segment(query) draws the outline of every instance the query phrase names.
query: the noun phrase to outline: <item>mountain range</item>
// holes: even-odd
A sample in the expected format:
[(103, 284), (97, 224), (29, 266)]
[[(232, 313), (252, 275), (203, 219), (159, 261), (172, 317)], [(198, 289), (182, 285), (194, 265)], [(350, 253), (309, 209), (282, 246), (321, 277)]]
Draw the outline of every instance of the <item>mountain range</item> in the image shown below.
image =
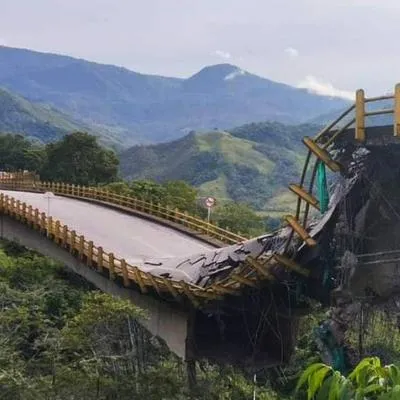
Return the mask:
[(301, 123), (346, 106), (347, 100), (322, 96), (254, 75), (233, 65), (223, 64), (206, 67), (187, 79), (174, 78), (142, 74), (124, 68), (96, 63), (71, 57), (0, 46), (0, 86), (34, 103), (57, 109), (81, 126), (89, 126), (103, 132), (120, 145), (128, 147), (134, 144), (164, 142), (182, 137), (192, 130), (205, 131), (216, 128), (224, 130), (249, 122), (270, 120), (287, 123)]

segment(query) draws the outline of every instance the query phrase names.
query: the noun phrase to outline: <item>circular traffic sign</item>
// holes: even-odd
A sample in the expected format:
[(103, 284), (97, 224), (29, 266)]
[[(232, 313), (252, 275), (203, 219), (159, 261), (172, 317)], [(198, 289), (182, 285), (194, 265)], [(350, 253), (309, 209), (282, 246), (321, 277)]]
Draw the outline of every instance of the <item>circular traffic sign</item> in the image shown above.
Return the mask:
[(210, 208), (214, 206), (216, 201), (215, 198), (211, 197), (207, 197), (205, 201), (205, 203), (206, 207)]

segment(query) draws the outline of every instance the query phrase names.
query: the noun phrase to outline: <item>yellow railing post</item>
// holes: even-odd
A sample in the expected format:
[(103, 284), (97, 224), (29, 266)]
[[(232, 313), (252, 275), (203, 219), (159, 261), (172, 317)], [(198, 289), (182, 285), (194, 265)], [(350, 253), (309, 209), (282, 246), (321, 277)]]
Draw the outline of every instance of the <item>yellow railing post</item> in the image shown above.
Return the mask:
[(93, 241), (89, 241), (88, 244), (88, 250), (86, 263), (88, 266), (92, 266), (93, 256)]
[(102, 272), (103, 270), (103, 249), (102, 247), (98, 247), (97, 250), (97, 268), (99, 272)]
[(357, 141), (364, 142), (366, 138), (365, 137), (365, 94), (363, 89), (359, 89), (356, 93), (355, 116), (355, 138)]
[(125, 287), (129, 287), (130, 286), (130, 282), (128, 272), (126, 263), (125, 259), (121, 259), (120, 261), (121, 263), (121, 267), (123, 278), (123, 283)]
[(79, 237), (79, 245), (78, 250), (79, 258), (81, 261), (84, 257), (84, 237), (85, 236), (81, 235)]
[(114, 255), (113, 253), (109, 253), (108, 255), (109, 261), (109, 278), (110, 280), (114, 280), (115, 278), (115, 266)]
[(21, 220), (22, 219), (20, 215), (20, 204), (21, 204), (20, 200), (17, 200), (15, 204), (15, 212), (16, 218), (17, 220)]
[(24, 201), (22, 204), (22, 217), (23, 221), (28, 221), (27, 214), (27, 205)]
[(46, 233), (47, 228), (46, 223), (46, 214), (42, 212), (40, 215), (40, 225), (41, 231), (43, 234)]
[(67, 248), (68, 242), (68, 227), (65, 225), (63, 225), (62, 230), (62, 234), (61, 238), (62, 246), (65, 248)]
[(29, 225), (32, 225), (33, 219), (34, 218), (32, 214), (33, 210), (32, 206), (30, 204), (28, 207), (28, 212), (27, 210), (28, 215), (27, 220), (28, 218)]
[[(56, 220), (54, 226), (54, 236), (53, 240), (58, 244), (59, 243), (60, 233), (60, 226), (61, 224), (59, 220)], [(48, 229), (50, 234), (52, 232), (53, 224), (53, 222), (52, 217), (49, 217), (48, 220), (49, 221), (48, 224), (49, 228)]]
[(71, 230), (70, 239), (70, 253), (73, 254), (75, 249), (76, 237), (76, 232), (74, 229), (72, 232)]
[(396, 137), (400, 137), (400, 83), (399, 83), (395, 85), (394, 98), (394, 136)]
[(35, 207), (34, 214), (34, 225), (35, 229), (41, 230), (40, 229), (39, 214), (39, 210), (36, 208)]

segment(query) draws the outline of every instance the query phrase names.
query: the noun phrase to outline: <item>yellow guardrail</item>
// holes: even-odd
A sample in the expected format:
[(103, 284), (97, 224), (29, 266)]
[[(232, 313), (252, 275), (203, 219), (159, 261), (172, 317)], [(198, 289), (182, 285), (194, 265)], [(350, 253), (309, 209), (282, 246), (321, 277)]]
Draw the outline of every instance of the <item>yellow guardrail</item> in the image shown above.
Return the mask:
[[(186, 299), (196, 307), (200, 307), (209, 301), (221, 299), (227, 295), (238, 295), (244, 287), (258, 287), (266, 280), (270, 281), (274, 279), (268, 271), (271, 265), (277, 265), (277, 259), (270, 257), (258, 261), (249, 257), (237, 267), (234, 273), (223, 279), (213, 282), (207, 287), (202, 287), (182, 281), (175, 281), (143, 271), (137, 266), (130, 265), (123, 259), (118, 258), (112, 253), (107, 252), (100, 246), (95, 246), (93, 242), (80, 235), (65, 225), (33, 207), (10, 196), (0, 193), (0, 212), (13, 218), (40, 232), (71, 253), (89, 267), (95, 269), (112, 280), (119, 280), (122, 285), (139, 291), (144, 294), (152, 293), (164, 300), (181, 302)], [(165, 220), (181, 224), (194, 230), (231, 243), (242, 242), (245, 238), (206, 222), (200, 219), (172, 209), (130, 197), (122, 196), (100, 188), (57, 183), (39, 182), (33, 174), (15, 173), (0, 177), (0, 187), (13, 190), (23, 190), (33, 192), (42, 192), (51, 191), (56, 194), (77, 198), (97, 200), (156, 216)], [(289, 264), (286, 268), (293, 269)]]
[(202, 287), (183, 281), (177, 281), (154, 275), (148, 272), (142, 271), (139, 267), (128, 264), (124, 259), (118, 258), (113, 253), (105, 251), (102, 246), (97, 246), (91, 241), (65, 225), (26, 203), (9, 196), (0, 193), (0, 213), (11, 217), (44, 235), (77, 258), (89, 267), (106, 276), (111, 280), (119, 280), (123, 286), (137, 290), (144, 294), (153, 294), (164, 300), (181, 302), (186, 299), (197, 308), (212, 300), (220, 300), (227, 295), (239, 295), (244, 287), (260, 288), (266, 281), (270, 282), (275, 279), (269, 268), (278, 264), (301, 275), (308, 276), (309, 272), (291, 260), (273, 253), (258, 260), (248, 256), (228, 277), (212, 282), (206, 287)]
[(117, 194), (111, 191), (97, 187), (88, 187), (70, 184), (51, 182), (44, 182), (36, 180), (32, 174), (15, 173), (0, 177), (0, 186), (5, 189), (43, 192), (50, 191), (56, 194), (71, 197), (101, 201), (160, 218), (163, 220), (174, 223), (206, 236), (214, 238), (225, 244), (234, 244), (248, 239), (243, 236), (217, 226), (200, 218), (192, 216), (186, 212), (182, 212), (177, 209), (173, 209), (163, 205), (145, 201), (137, 198)]
[[(307, 230), (310, 207), (319, 208), (318, 199), (314, 198), (313, 191), (317, 171), (318, 163), (322, 162), (334, 172), (340, 172), (344, 168), (332, 158), (328, 151), (330, 146), (339, 138), (353, 129), (354, 129), (354, 134), (353, 138), (356, 142), (363, 143), (367, 140), (366, 133), (366, 118), (379, 115), (393, 114), (393, 137), (400, 137), (400, 84), (395, 84), (394, 93), (382, 96), (367, 98), (363, 89), (360, 89), (355, 92), (355, 102), (333, 121), (327, 125), (313, 138), (305, 137), (302, 142), (308, 147), (308, 152), (299, 183), (289, 185), (290, 190), (298, 196), (297, 203), (296, 212), (294, 216), (288, 216), (287, 219), (291, 228), (291, 233), (287, 240), (285, 248), (285, 253), (289, 248), (295, 232), (309, 245), (315, 245), (308, 240)], [(367, 104), (373, 103), (377, 103), (385, 101), (383, 108), (374, 110), (367, 110)], [(388, 105), (393, 101), (393, 105)]]
[(186, 299), (196, 307), (200, 307), (206, 302), (219, 299), (226, 294), (237, 295), (243, 286), (255, 286), (258, 278), (253, 272), (258, 272), (264, 279), (268, 274), (254, 261), (246, 261), (235, 276), (213, 284), (205, 288), (182, 281), (176, 281), (162, 277), (156, 276), (142, 270), (137, 266), (130, 265), (123, 259), (117, 258), (113, 253), (105, 251), (103, 247), (97, 246), (92, 242), (65, 225), (33, 207), (12, 197), (0, 193), (0, 213), (7, 215), (26, 225), (44, 235), (77, 258), (83, 263), (112, 280), (120, 281), (123, 286), (138, 290), (144, 294), (153, 294), (163, 299), (181, 302)]

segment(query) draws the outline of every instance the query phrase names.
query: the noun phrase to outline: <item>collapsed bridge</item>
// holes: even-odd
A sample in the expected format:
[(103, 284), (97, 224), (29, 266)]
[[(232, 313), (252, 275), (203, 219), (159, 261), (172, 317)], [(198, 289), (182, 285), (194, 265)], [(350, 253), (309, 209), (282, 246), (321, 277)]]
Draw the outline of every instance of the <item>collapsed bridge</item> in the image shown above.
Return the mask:
[[(315, 299), (329, 305), (332, 301), (346, 308), (358, 298), (367, 296), (377, 301), (386, 299), (398, 293), (400, 286), (397, 270), (400, 257), (398, 219), (400, 215), (399, 196), (400, 164), (397, 160), (400, 152), (400, 88), (398, 84), (393, 95), (367, 99), (361, 89), (356, 93), (356, 102), (312, 139), (307, 137), (303, 141), (308, 150), (300, 181), (289, 188), (297, 197), (296, 213), (284, 217), (288, 225), (277, 231), (249, 240), (179, 211), (114, 194), (98, 188), (88, 188), (61, 183), (42, 182), (30, 174), (11, 174), (0, 177), (1, 235), (58, 259), (105, 291), (129, 298), (150, 313), (150, 320), (145, 323), (150, 331), (164, 339), (172, 350), (189, 361), (205, 358), (222, 363), (231, 363), (247, 367), (276, 365), (287, 361), (294, 347), (298, 322), (301, 315), (308, 311), (308, 299)], [(96, 207), (108, 213), (123, 215), (125, 219), (137, 217), (171, 231), (161, 237), (159, 230), (146, 239), (147, 253), (143, 255), (139, 248), (132, 249), (133, 236), (122, 224), (111, 234), (109, 225), (118, 224), (116, 215), (96, 216)], [(337, 342), (343, 341), (344, 323), (356, 310), (338, 314), (331, 327)], [(58, 208), (47, 207), (43, 192), (52, 192), (65, 203)], [(198, 244), (190, 244), (181, 236), (171, 234), (172, 230), (191, 238)], [(145, 229), (135, 220), (137, 241)], [(380, 117), (378, 125), (369, 119)], [(382, 103), (383, 109), (369, 108)], [(105, 234), (94, 239), (97, 231)], [(165, 254), (175, 246), (174, 254)], [(85, 211), (77, 212), (84, 203)]]

